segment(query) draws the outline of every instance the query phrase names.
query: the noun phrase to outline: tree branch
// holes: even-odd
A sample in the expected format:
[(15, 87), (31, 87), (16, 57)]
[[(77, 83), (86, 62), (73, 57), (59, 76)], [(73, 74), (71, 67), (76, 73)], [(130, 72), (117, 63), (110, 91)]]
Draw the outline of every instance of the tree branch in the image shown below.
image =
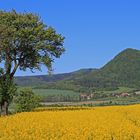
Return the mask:
[(20, 64), (20, 61), (23, 55), (23, 52), (22, 52), (18, 61), (18, 64), (17, 62), (16, 55), (15, 53), (14, 62), (14, 66), (13, 70), (10, 75), (11, 79), (13, 77), (17, 69)]
[(10, 75), (11, 79), (13, 77), (19, 65), (20, 64), (16, 64), (11, 74)]

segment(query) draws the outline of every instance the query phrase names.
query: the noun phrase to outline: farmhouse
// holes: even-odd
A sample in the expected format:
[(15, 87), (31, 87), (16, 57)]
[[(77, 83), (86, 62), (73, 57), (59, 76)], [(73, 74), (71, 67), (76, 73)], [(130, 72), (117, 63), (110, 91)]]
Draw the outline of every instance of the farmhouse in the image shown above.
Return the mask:
[(136, 95), (140, 95), (140, 91), (136, 91), (135, 93)]
[(120, 97), (127, 97), (131, 95), (128, 93), (120, 93), (115, 95), (115, 96), (119, 98)]
[(92, 93), (81, 93), (80, 96), (80, 100), (89, 100), (93, 98), (94, 96), (94, 94)]

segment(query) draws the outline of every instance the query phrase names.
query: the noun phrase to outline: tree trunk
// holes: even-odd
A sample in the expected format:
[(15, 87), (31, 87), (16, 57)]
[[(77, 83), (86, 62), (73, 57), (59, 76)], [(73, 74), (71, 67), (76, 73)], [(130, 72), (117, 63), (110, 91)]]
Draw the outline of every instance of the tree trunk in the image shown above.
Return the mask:
[(8, 115), (8, 102), (7, 101), (3, 101), (3, 103), (1, 105), (1, 115), (4, 116)]

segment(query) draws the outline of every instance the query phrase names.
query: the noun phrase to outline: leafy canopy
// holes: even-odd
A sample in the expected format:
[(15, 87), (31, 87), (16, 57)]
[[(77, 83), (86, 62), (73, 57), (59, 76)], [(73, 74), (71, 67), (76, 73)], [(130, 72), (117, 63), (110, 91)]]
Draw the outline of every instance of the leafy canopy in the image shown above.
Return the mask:
[(62, 34), (57, 34), (55, 30), (51, 27), (46, 26), (41, 20), (40, 17), (34, 14), (30, 13), (18, 13), (14, 10), (10, 12), (0, 11), (0, 63), (5, 65), (1, 65), (0, 71), (1, 75), (8, 74), (12, 77), (15, 73), (18, 67), (21, 70), (25, 70), (28, 68), (32, 71), (37, 70), (41, 70), (41, 66), (42, 64), (46, 66), (47, 66), (48, 70), (51, 70), (52, 63), (54, 60), (54, 58), (59, 58), (64, 51), (63, 42), (64, 44), (64, 37), (60, 35)]

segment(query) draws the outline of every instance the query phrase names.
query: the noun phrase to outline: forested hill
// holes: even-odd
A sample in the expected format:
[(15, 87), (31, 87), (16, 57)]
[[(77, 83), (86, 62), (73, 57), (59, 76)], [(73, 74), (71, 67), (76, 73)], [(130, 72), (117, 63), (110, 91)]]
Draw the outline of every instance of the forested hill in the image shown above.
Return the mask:
[(69, 85), (73, 85), (78, 87), (95, 88), (111, 88), (119, 86), (129, 86), (127, 87), (134, 86), (140, 86), (140, 52), (139, 50), (131, 49), (126, 49), (120, 53), (114, 58), (99, 70), (95, 69), (85, 69), (70, 73), (64, 74), (59, 74), (51, 76), (43, 76), (45, 75), (39, 76), (22, 77), (18, 77), (17, 76), (16, 81), (19, 85), (36, 85), (50, 83), (54, 82), (61, 86)]
[(131, 49), (126, 49), (120, 53), (114, 58), (104, 66), (100, 69), (87, 74), (88, 75), (84, 75), (79, 78), (74, 80), (73, 83), (74, 84), (83, 86), (88, 87), (102, 88), (111, 87), (109, 88), (120, 86), (129, 86), (127, 87), (134, 86), (140, 86), (140, 52), (139, 50)]
[(58, 82), (69, 79), (75, 79), (73, 78), (78, 77), (84, 75), (85, 75), (98, 69), (94, 69), (90, 68), (88, 69), (80, 69), (80, 70), (69, 73), (58, 74), (50, 75), (45, 75), (29, 76), (17, 76), (15, 79), (15, 83), (16, 81), (17, 85), (22, 86), (38, 86), (43, 84), (44, 85), (48, 83), (53, 83)]

